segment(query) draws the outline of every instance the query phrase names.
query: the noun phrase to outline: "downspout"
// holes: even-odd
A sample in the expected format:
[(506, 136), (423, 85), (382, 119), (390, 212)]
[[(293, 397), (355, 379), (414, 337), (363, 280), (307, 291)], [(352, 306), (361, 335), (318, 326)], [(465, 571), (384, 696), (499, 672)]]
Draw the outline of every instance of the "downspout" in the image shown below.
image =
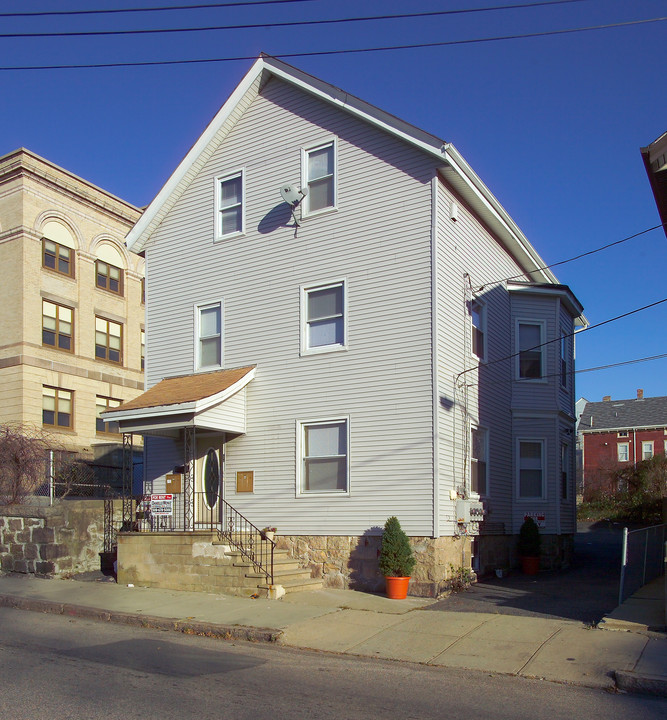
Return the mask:
[(439, 413), (438, 380), (438, 341), (439, 335), (438, 314), (439, 310), (438, 305), (437, 263), (438, 255), (437, 248), (438, 228), (437, 219), (438, 197), (438, 177), (436, 172), (431, 182), (431, 343), (432, 365), (432, 386), (433, 416), (432, 421), (433, 431), (432, 454), (433, 476), (433, 509), (432, 526), (433, 538), (439, 538), (440, 532), (439, 451)]
[[(557, 455), (557, 466), (561, 471), (556, 473), (555, 482), (556, 524), (556, 532), (557, 536), (561, 536), (561, 512), (562, 492), (561, 488), (562, 478), (562, 445), (563, 443), (560, 432), (560, 421), (558, 413), (555, 418), (555, 426), (557, 442), (555, 450)], [(561, 370), (560, 366), (561, 358), (561, 320), (560, 316), (561, 304), (560, 298), (556, 298), (556, 321), (555, 326), (560, 341), (552, 344), (556, 349), (555, 353), (556, 357), (555, 368), (557, 371), (554, 384), (556, 407), (559, 408), (560, 402), (560, 374)]]

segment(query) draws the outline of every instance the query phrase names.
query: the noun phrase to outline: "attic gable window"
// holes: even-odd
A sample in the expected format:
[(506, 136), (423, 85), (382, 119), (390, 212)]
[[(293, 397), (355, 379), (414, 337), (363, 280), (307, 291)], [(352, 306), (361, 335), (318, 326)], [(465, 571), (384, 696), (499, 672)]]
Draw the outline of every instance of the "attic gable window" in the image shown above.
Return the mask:
[(308, 185), (308, 193), (304, 202), (304, 214), (309, 215), (336, 208), (336, 145), (334, 140), (328, 143), (304, 150), (302, 160), (302, 184)]
[(236, 173), (216, 178), (216, 239), (221, 239), (245, 233), (244, 200), (244, 173), (241, 171)]

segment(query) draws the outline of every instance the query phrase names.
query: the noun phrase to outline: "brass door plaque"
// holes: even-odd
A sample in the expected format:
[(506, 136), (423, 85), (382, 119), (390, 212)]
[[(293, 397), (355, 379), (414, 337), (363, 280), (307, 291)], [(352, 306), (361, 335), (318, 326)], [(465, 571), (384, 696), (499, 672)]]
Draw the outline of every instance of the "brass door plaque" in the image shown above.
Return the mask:
[(254, 471), (238, 471), (236, 474), (236, 493), (250, 493), (254, 492)]

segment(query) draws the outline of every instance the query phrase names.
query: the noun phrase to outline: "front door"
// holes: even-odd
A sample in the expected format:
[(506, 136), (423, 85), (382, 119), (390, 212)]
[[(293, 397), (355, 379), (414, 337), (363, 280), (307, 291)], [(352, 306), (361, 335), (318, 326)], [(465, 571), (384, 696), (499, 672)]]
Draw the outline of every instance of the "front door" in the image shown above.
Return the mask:
[(224, 438), (219, 433), (214, 435), (197, 435), (197, 453), (194, 503), (195, 529), (211, 529), (219, 527), (221, 509), (219, 499), (222, 495), (223, 482)]

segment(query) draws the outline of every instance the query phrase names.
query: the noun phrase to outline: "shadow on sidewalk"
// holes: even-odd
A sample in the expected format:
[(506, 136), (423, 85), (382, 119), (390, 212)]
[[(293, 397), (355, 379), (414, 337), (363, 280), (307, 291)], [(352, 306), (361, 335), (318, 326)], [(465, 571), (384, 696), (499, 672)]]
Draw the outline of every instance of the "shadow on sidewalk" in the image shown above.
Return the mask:
[(597, 624), (604, 615), (612, 611), (617, 606), (622, 542), (622, 526), (604, 521), (596, 523), (579, 523), (574, 542), (575, 547), (574, 560), (570, 568), (559, 571), (543, 572), (536, 576), (523, 576), (518, 568), (502, 579), (494, 577), (483, 578), (466, 591), (452, 595), (428, 607), (430, 611), (478, 612), (575, 620), (592, 625)]

